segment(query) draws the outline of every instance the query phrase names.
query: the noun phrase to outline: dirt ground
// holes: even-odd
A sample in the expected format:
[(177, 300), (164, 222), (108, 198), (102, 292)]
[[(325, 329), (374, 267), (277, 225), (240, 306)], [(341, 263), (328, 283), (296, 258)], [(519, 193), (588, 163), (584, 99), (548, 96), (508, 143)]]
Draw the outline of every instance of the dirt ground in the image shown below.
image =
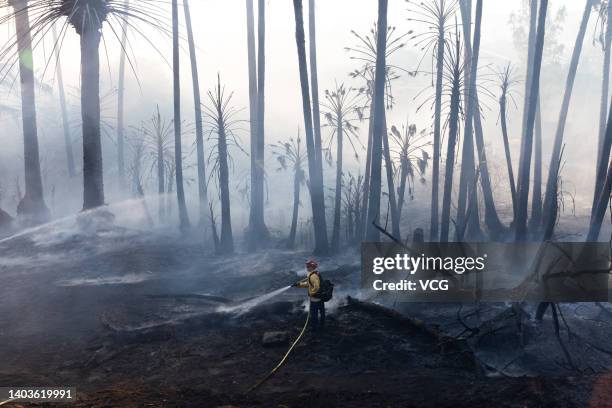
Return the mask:
[[(484, 371), (482, 360), (468, 342), (452, 338), (417, 319), (408, 311), (397, 313), (378, 305), (346, 298), (359, 276), (352, 253), (343, 258), (321, 260), (329, 270), (326, 275), (339, 283), (335, 302), (330, 305), (327, 329), (321, 336), (306, 335), (276, 374), (252, 393), (246, 391), (267, 374), (285, 354), (289, 343), (266, 347), (261, 343), (265, 331), (286, 331), (290, 340), (296, 338), (306, 319), (303, 293), (293, 289), (240, 315), (219, 311), (224, 307), (291, 283), (300, 275), (295, 272), (307, 254), (273, 251), (255, 256), (241, 254), (228, 260), (209, 256), (199, 246), (172, 237), (162, 238), (123, 231), (93, 237), (78, 235), (23, 237), (0, 243), (0, 386), (76, 386), (78, 401), (65, 407), (485, 407), (612, 407), (612, 375), (605, 370), (591, 371), (583, 370), (571, 375), (560, 369), (558, 375), (509, 377)], [(24, 404), (9, 403), (3, 406), (62, 407), (52, 403)], [(531, 352), (535, 361), (543, 348)], [(422, 309), (418, 316), (428, 316)]]

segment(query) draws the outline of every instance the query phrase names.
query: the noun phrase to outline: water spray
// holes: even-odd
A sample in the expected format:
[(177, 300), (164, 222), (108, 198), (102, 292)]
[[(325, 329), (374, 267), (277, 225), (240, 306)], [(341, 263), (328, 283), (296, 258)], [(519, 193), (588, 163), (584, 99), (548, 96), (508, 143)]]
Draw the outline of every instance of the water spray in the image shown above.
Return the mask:
[(220, 306), (215, 310), (218, 312), (226, 312), (235, 313), (239, 315), (246, 313), (254, 307), (284, 292), (293, 287), (290, 285), (259, 296), (244, 302), (237, 305), (229, 306)]

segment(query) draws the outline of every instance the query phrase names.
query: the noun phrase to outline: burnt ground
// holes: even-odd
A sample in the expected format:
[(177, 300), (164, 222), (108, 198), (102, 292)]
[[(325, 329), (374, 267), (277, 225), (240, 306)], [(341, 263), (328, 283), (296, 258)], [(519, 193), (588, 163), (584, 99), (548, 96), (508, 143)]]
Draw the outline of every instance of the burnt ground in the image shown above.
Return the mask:
[[(269, 380), (250, 394), (245, 393), (280, 360), (289, 345), (263, 347), (261, 341), (263, 333), (270, 330), (288, 330), (293, 339), (297, 336), (306, 316), (300, 308), (287, 301), (258, 307), (237, 318), (223, 314), (204, 315), (144, 330), (126, 331), (109, 330), (107, 336), (94, 339), (86, 349), (53, 351), (69, 353), (70, 359), (59, 365), (51, 363), (42, 356), (35, 361), (36, 352), (30, 354), (29, 367), (9, 373), (4, 366), (0, 377), (0, 383), (17, 385), (36, 384), (77, 384), (80, 402), (66, 406), (87, 407), (215, 407), (231, 405), (241, 407), (315, 407), (326, 406), (349, 407), (393, 407), (397, 406), (458, 407), (494, 406), (499, 407), (606, 407), (612, 394), (612, 378), (601, 376), (526, 378), (488, 378), (483, 376), (471, 352), (460, 342), (447, 342), (416, 326), (410, 321), (376, 306), (357, 302), (341, 306), (330, 318), (327, 332), (320, 336), (307, 335), (296, 347), (286, 364)], [(59, 406), (55, 404), (34, 404), (30, 406)]]
[[(396, 312), (378, 305), (346, 298), (359, 278), (357, 253), (323, 261), (326, 275), (339, 284), (335, 303), (330, 305), (328, 330), (318, 338), (307, 333), (280, 370), (257, 390), (245, 393), (281, 359), (290, 344), (264, 348), (262, 338), (267, 331), (287, 331), (290, 339), (296, 338), (305, 320), (303, 293), (293, 289), (240, 315), (218, 310), (293, 282), (307, 254), (274, 250), (258, 255), (241, 254), (230, 258), (215, 258), (189, 240), (119, 229), (93, 235), (72, 232), (54, 233), (40, 232), (0, 242), (0, 386), (77, 386), (78, 401), (69, 407), (401, 407), (612, 407), (612, 374), (590, 362), (604, 359), (607, 348), (598, 354), (589, 351), (588, 365), (579, 369), (564, 369), (555, 339), (539, 348), (524, 347), (520, 358), (538, 362), (541, 355), (552, 355), (559, 366), (556, 375), (533, 373), (512, 378), (503, 370), (491, 370), (485, 358), (513, 336), (501, 328), (478, 340), (484, 349), (476, 349), (473, 341), (440, 329), (434, 305)], [(586, 346), (582, 343), (566, 341), (572, 355)], [(55, 407), (59, 404), (21, 404), (21, 406)]]

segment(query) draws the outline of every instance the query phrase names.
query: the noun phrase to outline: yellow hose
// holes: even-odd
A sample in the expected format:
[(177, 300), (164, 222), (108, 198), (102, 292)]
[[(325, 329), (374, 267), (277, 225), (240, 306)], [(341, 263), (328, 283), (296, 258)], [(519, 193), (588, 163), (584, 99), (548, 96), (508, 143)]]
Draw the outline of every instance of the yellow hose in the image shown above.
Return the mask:
[(0, 402), (0, 406), (7, 404), (15, 400), (16, 399), (10, 399), (2, 402)]
[(309, 311), (304, 325), (300, 333), (293, 343), (292, 343), (290, 347), (284, 356), (280, 361), (267, 375), (254, 385), (246, 392), (247, 394), (256, 389), (260, 386), (272, 376), (284, 363), (293, 349), (305, 333), (307, 326), (309, 322), (310, 315), (310, 311)]

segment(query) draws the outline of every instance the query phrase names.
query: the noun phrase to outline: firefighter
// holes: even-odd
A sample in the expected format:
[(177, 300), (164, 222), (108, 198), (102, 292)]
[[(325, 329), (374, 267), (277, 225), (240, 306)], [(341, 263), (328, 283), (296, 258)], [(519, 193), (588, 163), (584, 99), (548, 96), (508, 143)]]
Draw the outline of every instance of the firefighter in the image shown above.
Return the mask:
[(321, 287), (321, 278), (317, 269), (318, 265), (316, 261), (312, 260), (306, 261), (306, 267), (308, 275), (306, 279), (297, 282), (292, 286), (302, 288), (307, 288), (310, 301), (310, 315), (312, 320), (311, 331), (314, 333), (322, 331), (325, 325), (325, 302), (321, 299), (317, 297), (317, 295)]

